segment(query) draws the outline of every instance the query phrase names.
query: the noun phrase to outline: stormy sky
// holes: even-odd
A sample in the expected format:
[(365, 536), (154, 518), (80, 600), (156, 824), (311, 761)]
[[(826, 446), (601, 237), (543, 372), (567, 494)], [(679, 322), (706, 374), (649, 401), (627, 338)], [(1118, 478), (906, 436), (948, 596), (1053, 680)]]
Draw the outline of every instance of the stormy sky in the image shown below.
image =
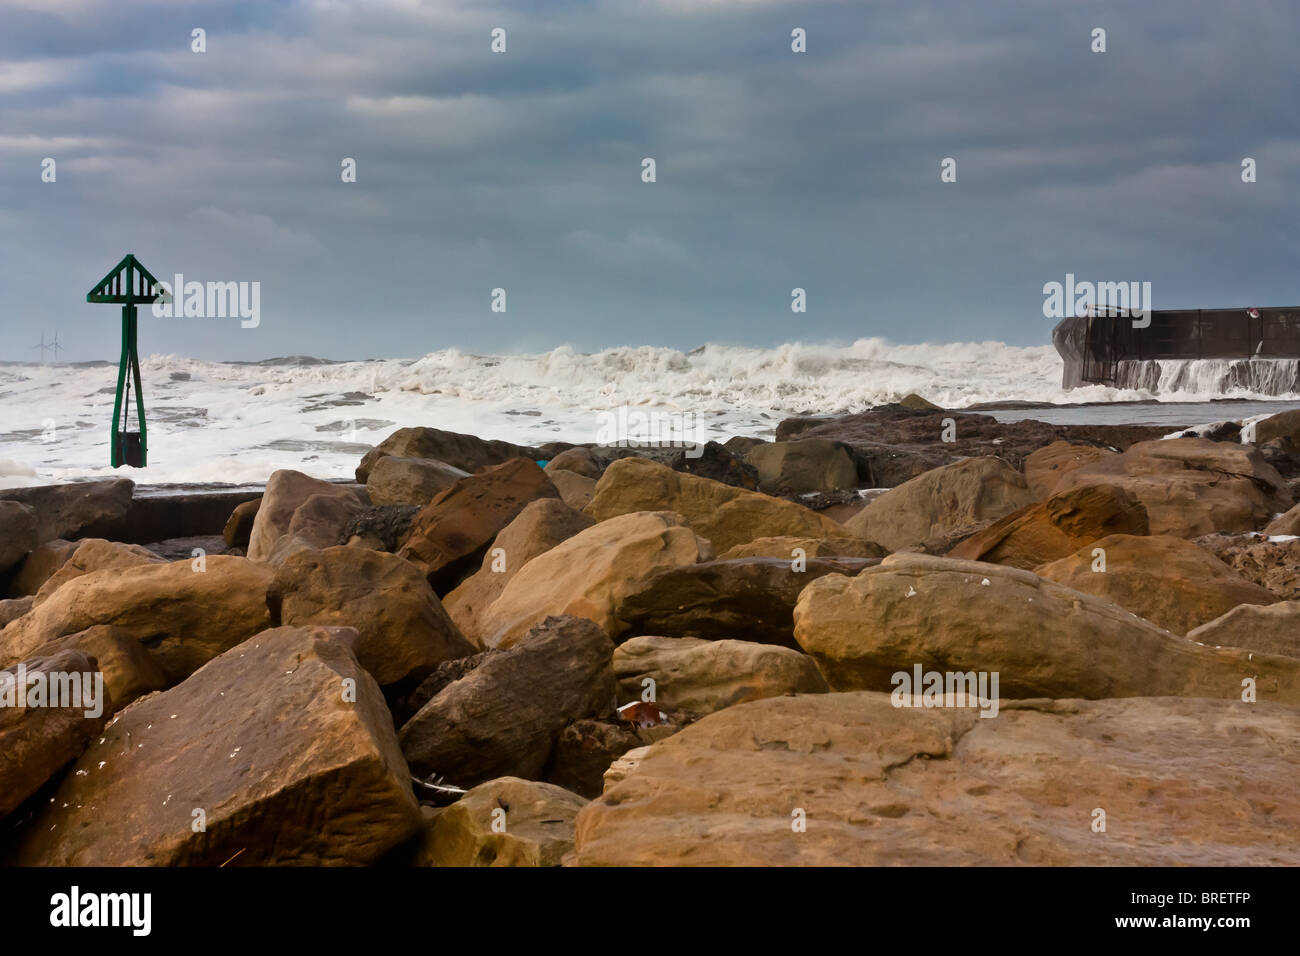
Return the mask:
[[(41, 333), (59, 331), (64, 360), (116, 359), (120, 310), (84, 302), (90, 287), (128, 251), (162, 278), (261, 283), (260, 325), (241, 329), (238, 319), (141, 317), (141, 351), (233, 360), (302, 353), (334, 358), (417, 356), (447, 346), (490, 352), (641, 345), (845, 343), (870, 335), (898, 342), (1048, 342), (1042, 285), (1066, 279), (1151, 282), (1155, 308), (1299, 304), (1300, 142), (1298, 128), (1300, 7), (1291, 0), (768, 2), (761, 0), (458, 0), (232, 0), (0, 0), (0, 360), (31, 360)], [(791, 313), (792, 288), (806, 289), (807, 313)], [(957, 182), (940, 182), (943, 158), (957, 160)], [(1257, 161), (1257, 183), (1242, 183), (1242, 158)], [(357, 160), (357, 182), (341, 182), (343, 158)], [(655, 158), (657, 182), (642, 183), (642, 158)], [(507, 312), (491, 312), (492, 289), (505, 288)], [(807, 53), (791, 51), (792, 29), (806, 30)], [(490, 32), (506, 30), (506, 53), (492, 53)], [(191, 51), (193, 29), (206, 30), (206, 53)], [(1106, 30), (1106, 53), (1092, 53), (1094, 28)], [(42, 182), (44, 159), (55, 159), (56, 182)]]

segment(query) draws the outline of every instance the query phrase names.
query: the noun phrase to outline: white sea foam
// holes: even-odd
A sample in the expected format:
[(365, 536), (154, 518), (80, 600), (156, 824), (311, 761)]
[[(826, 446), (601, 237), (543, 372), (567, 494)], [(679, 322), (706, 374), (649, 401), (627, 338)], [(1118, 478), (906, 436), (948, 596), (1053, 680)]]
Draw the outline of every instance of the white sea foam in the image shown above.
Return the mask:
[[(0, 486), (117, 474), (145, 483), (262, 482), (276, 468), (292, 467), (324, 477), (349, 477), (361, 453), (400, 426), (426, 425), (530, 444), (552, 440), (595, 441), (600, 413), (623, 405), (668, 412), (691, 412), (705, 420), (712, 434), (770, 437), (780, 418), (804, 412), (839, 415), (898, 399), (912, 391), (951, 409), (995, 400), (1070, 403), (1150, 400), (1150, 391), (1092, 386), (1066, 391), (1060, 387), (1061, 361), (1051, 346), (1021, 348), (995, 342), (897, 346), (873, 337), (843, 347), (791, 344), (769, 349), (710, 345), (689, 352), (649, 347), (618, 348), (587, 355), (565, 346), (542, 354), (482, 356), (449, 349), (415, 359), (304, 365), (238, 365), (154, 355), (142, 361), (149, 448), (148, 469), (108, 468), (108, 446), (117, 368), (13, 365), (0, 368)], [(1229, 397), (1277, 400), (1286, 396), (1181, 390), (1158, 395), (1164, 401), (1187, 402)], [(1190, 387), (1210, 387), (1200, 375), (1182, 375)]]

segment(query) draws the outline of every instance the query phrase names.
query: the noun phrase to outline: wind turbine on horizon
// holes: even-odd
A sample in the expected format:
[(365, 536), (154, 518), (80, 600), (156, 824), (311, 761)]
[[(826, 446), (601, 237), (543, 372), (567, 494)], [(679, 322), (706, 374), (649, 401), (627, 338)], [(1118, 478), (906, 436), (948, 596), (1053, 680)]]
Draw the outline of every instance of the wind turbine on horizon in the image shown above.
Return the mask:
[(52, 343), (46, 343), (44, 331), (42, 333), (41, 342), (37, 345), (31, 347), (34, 349), (39, 349), (41, 353), (41, 365), (45, 364), (45, 357), (47, 350), (53, 350), (54, 356), (54, 361), (58, 362), (58, 353), (62, 350), (62, 346), (58, 343), (58, 333), (56, 329)]

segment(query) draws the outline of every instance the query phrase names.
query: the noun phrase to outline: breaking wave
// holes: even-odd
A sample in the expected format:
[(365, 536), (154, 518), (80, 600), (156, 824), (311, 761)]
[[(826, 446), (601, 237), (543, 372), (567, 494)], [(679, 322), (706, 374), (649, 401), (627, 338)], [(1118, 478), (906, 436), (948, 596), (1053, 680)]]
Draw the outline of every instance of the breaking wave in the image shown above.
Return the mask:
[(1001, 402), (1073, 404), (1143, 401), (1200, 402), (1222, 398), (1276, 400), (1300, 395), (1271, 391), (1295, 370), (1267, 371), (1256, 363), (1156, 363), (1121, 380), (1124, 387), (1088, 386), (1067, 391), (1061, 387), (1062, 362), (1052, 346), (1017, 347), (998, 342), (898, 345), (874, 337), (843, 346), (790, 343), (769, 349), (713, 344), (687, 351), (653, 347), (614, 348), (587, 354), (567, 346), (536, 354), (480, 355), (449, 348), (412, 359), (337, 362), (298, 356), (255, 363), (220, 363), (173, 356), (151, 356), (142, 362), (150, 451), (149, 469), (114, 471), (106, 466), (116, 367), (109, 363), (51, 366), (9, 364), (0, 371), (0, 485), (121, 473), (147, 483), (262, 482), (276, 468), (292, 467), (325, 477), (348, 477), (363, 451), (400, 426), (427, 425), (524, 443), (595, 441), (599, 412), (624, 405), (696, 414), (719, 439), (741, 434), (769, 437), (782, 417), (801, 413), (845, 414), (917, 393), (946, 408)]

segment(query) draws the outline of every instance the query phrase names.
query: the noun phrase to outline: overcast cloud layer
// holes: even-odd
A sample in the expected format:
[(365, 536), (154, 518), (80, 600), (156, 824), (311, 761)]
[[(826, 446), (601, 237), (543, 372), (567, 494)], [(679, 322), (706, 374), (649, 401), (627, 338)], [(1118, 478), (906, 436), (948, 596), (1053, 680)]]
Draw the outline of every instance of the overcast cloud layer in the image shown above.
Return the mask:
[[(448, 346), (492, 352), (653, 344), (844, 342), (875, 334), (899, 342), (1001, 340), (1022, 345), (1048, 342), (1042, 284), (1066, 278), (1151, 281), (1156, 308), (1298, 304), (1300, 8), (1293, 0), (1098, 2), (971, 0), (836, 3), (679, 0), (664, 2), (329, 0), (231, 2), (0, 0), (0, 360), (31, 360), (42, 331), (59, 332), (66, 360), (117, 358), (119, 310), (85, 303), (85, 292), (128, 250), (161, 277), (261, 282), (261, 326), (220, 319), (141, 319), (141, 351), (213, 358), (416, 356)], [(507, 29), (507, 53), (489, 52), (491, 28)], [(957, 183), (939, 182), (943, 157), (958, 160)], [(807, 289), (808, 313), (790, 313), (793, 287)], [(489, 311), (492, 288), (507, 289), (508, 313)], [(1241, 183), (1242, 157), (1258, 161), (1258, 183)], [(358, 183), (340, 182), (342, 158), (357, 159)], [(808, 53), (790, 52), (792, 28), (806, 28)], [(658, 182), (641, 183), (641, 159), (656, 158)], [(1090, 52), (1092, 28), (1106, 28), (1108, 52)], [(192, 28), (207, 30), (207, 53), (190, 52)], [(42, 158), (57, 160), (57, 183), (41, 183)]]

